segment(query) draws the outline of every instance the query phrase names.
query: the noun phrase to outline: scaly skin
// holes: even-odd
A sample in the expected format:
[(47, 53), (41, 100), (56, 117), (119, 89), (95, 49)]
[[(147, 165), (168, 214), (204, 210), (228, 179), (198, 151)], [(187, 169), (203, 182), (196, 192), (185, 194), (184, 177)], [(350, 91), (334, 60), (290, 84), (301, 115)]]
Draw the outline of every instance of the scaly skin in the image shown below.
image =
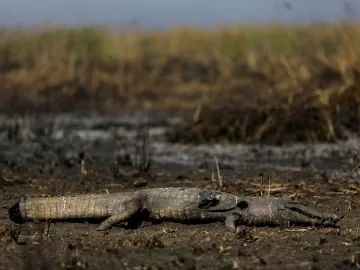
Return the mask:
[(117, 224), (127, 220), (140, 211), (147, 210), (152, 220), (172, 220), (176, 221), (195, 220), (215, 220), (224, 221), (228, 230), (235, 232), (237, 224), (250, 225), (262, 225), (305, 224), (331, 226), (336, 224), (341, 218), (333, 214), (324, 213), (300, 202), (288, 199), (269, 197), (241, 197), (233, 194), (217, 191), (195, 188), (156, 188), (135, 191), (107, 194), (46, 197), (22, 197), (18, 203), (9, 209), (10, 218), (14, 221), (29, 220), (61, 220), (95, 218), (104, 218), (103, 222), (99, 225), (98, 230), (106, 230)]

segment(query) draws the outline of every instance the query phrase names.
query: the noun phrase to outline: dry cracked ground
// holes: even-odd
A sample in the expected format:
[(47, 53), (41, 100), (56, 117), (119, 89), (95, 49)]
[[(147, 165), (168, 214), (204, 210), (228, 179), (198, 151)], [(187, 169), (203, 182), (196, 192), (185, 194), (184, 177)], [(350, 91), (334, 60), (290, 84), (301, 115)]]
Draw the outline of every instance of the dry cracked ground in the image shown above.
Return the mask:
[[(184, 145), (167, 143), (164, 136), (166, 130), (181, 120), (181, 115), (137, 113), (126, 112), (117, 116), (41, 115), (18, 118), (2, 116), (0, 130), (0, 269), (353, 269), (360, 268), (360, 230), (359, 225), (360, 203), (360, 178), (356, 166), (360, 161), (359, 140), (355, 138), (335, 144), (301, 144), (285, 145), (280, 147), (255, 145)], [(49, 228), (42, 223), (12, 224), (9, 220), (7, 210), (23, 194), (39, 195), (46, 194), (102, 193), (147, 187), (182, 186), (194, 186), (208, 188), (217, 188), (216, 176), (215, 155), (219, 163), (220, 172), (224, 179), (222, 189), (228, 191), (246, 195), (266, 196), (269, 188), (267, 180), (270, 176), (270, 193), (274, 196), (295, 196), (313, 203), (324, 210), (344, 215), (337, 228), (289, 227), (281, 228), (259, 227), (241, 227), (236, 235), (227, 231), (222, 223), (200, 224), (163, 223), (157, 224), (144, 223), (137, 229), (116, 227), (106, 232), (95, 231), (97, 224), (81, 222), (74, 223), (62, 222), (50, 223)], [(144, 154), (144, 150), (150, 150), (150, 155)], [(144, 140), (149, 148), (143, 147)], [(265, 184), (261, 186), (262, 176)]]

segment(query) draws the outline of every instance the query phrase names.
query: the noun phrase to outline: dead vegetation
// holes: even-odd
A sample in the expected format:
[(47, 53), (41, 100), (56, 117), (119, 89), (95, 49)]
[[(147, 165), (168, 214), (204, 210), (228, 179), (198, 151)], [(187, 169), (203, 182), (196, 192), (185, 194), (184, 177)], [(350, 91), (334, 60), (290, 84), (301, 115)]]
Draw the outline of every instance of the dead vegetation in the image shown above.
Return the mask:
[(267, 26), (237, 26), (208, 30), (178, 27), (167, 32), (153, 31), (144, 32), (137, 29), (108, 29), (96, 27), (68, 29), (58, 28), (21, 30), (3, 29), (0, 33), (0, 57), (1, 109), (30, 109), (58, 111), (92, 109), (107, 111), (117, 111), (125, 108), (168, 109), (189, 109), (195, 111), (193, 118), (169, 133), (169, 140), (176, 142), (203, 142), (227, 140), (237, 142), (258, 143), (282, 143), (288, 141), (333, 141), (347, 137), (352, 132), (359, 132), (359, 77), (359, 59), (360, 27), (352, 24), (332, 25), (317, 25), (302, 27), (271, 24)]

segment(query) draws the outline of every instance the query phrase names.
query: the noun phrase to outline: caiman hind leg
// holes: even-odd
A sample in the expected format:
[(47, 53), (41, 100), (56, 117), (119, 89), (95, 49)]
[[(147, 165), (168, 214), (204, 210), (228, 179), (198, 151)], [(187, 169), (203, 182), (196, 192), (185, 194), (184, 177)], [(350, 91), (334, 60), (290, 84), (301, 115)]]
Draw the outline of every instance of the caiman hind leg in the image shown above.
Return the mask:
[(119, 208), (123, 210), (122, 211), (114, 214), (102, 222), (97, 229), (98, 231), (102, 231), (107, 230), (113, 227), (114, 225), (127, 220), (137, 213), (140, 209), (139, 203), (136, 201), (130, 201), (130, 202), (122, 204)]

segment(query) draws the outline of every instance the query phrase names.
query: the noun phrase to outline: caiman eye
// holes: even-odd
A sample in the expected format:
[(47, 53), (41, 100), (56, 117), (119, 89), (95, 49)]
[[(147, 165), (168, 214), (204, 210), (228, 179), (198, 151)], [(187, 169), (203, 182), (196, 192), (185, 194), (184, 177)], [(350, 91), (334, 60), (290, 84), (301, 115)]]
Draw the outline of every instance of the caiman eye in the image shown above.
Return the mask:
[(246, 201), (240, 201), (239, 203), (238, 201), (237, 207), (241, 209), (242, 210), (246, 209), (247, 207), (248, 209), (248, 202)]

